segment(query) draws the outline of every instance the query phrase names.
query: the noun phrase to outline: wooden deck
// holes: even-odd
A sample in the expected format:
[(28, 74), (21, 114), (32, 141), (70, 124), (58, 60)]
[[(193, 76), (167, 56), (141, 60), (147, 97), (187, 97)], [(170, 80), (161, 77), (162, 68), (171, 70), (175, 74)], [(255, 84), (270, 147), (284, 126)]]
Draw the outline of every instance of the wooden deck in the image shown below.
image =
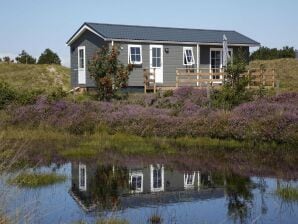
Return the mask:
[[(200, 69), (197, 73), (197, 69), (193, 69), (178, 68), (176, 71), (176, 86), (157, 86), (155, 80), (155, 70), (152, 72), (150, 72), (150, 69), (144, 69), (144, 92), (146, 93), (151, 90), (156, 94), (157, 88), (162, 90), (167, 89), (173, 89), (181, 87), (189, 86), (197, 88), (203, 88), (219, 86), (223, 85), (226, 79), (226, 73), (221, 70), (217, 72), (212, 72), (208, 69)], [(273, 88), (277, 86), (277, 80), (275, 76), (275, 71), (272, 69), (249, 69), (248, 72), (242, 75), (248, 77), (250, 81), (247, 88), (255, 88), (261, 86), (267, 88)]]

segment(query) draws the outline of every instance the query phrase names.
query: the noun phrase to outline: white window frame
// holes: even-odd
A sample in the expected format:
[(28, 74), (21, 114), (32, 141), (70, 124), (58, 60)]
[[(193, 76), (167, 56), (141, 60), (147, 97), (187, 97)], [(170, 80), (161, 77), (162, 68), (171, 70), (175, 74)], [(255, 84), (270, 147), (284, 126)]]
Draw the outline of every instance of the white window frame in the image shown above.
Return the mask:
[[(195, 174), (197, 173), (193, 172), (194, 173), (189, 172), (188, 173), (184, 173), (184, 188), (187, 189), (192, 189), (194, 188), (195, 178), (196, 175)], [(192, 180), (191, 183), (188, 183), (188, 179), (191, 175), (192, 176)]]
[[(142, 64), (142, 45), (128, 45), (128, 63), (138, 65)], [(136, 62), (138, 61), (132, 62), (131, 57), (131, 48), (134, 48), (132, 47), (136, 48), (140, 48), (140, 61)]]
[[(86, 68), (86, 47), (84, 46), (79, 46), (78, 49), (78, 69), (83, 70), (87, 69)], [(81, 64), (80, 51), (83, 50), (83, 60), (84, 58), (83, 63), (84, 67), (82, 69), (80, 66)]]
[[(151, 192), (157, 192), (164, 191), (164, 166), (162, 165), (156, 164), (158, 165), (152, 166), (154, 165), (150, 165), (150, 172), (151, 180), (150, 182)], [(154, 181), (153, 170), (157, 168), (160, 169), (161, 169), (161, 186), (157, 188), (154, 187)]]
[[(195, 60), (193, 51), (193, 47), (183, 47), (183, 65), (189, 65), (187, 66), (193, 65), (195, 64)], [(188, 61), (188, 58), (186, 52), (188, 50), (190, 50), (192, 55), (192, 57), (191, 61)], [(185, 63), (185, 59), (184, 61), (185, 58), (187, 63)]]
[[(80, 162), (79, 167), (79, 190), (82, 191), (86, 191), (87, 189), (87, 169), (85, 164), (81, 164)], [(82, 177), (81, 169), (85, 170), (83, 171), (84, 173), (84, 185), (81, 185), (81, 175)]]
[(136, 177), (141, 177), (141, 187), (139, 188), (134, 189), (136, 190), (131, 190), (131, 193), (142, 193), (143, 191), (143, 183), (144, 179), (143, 176), (143, 172), (141, 171), (133, 171), (129, 173), (130, 178), (129, 179), (129, 183), (130, 187), (132, 184), (132, 180), (134, 177), (138, 178)]

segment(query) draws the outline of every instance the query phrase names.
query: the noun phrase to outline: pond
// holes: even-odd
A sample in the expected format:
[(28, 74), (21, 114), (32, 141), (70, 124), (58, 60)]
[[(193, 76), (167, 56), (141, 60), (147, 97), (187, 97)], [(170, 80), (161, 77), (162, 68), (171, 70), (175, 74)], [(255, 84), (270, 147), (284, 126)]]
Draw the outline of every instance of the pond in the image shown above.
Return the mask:
[(286, 186), (298, 187), (298, 182), (293, 179), (287, 179), (259, 176), (243, 176), (225, 169), (213, 171), (214, 170), (186, 169), (161, 162), (139, 163), (133, 162), (122, 165), (84, 161), (71, 161), (63, 164), (39, 167), (29, 170), (35, 172), (53, 172), (66, 175), (67, 181), (44, 187), (34, 188), (20, 188), (11, 186), (6, 183), (6, 176), (1, 178), (1, 188), (7, 192), (7, 206), (9, 214), (17, 214), (16, 222), (23, 223), (73, 223), (81, 221), (88, 223), (93, 223), (103, 218), (115, 218), (124, 219), (131, 223), (150, 223), (155, 216), (162, 223), (290, 223), (297, 223), (298, 217), (298, 202), (284, 200), (276, 194), (276, 190)]

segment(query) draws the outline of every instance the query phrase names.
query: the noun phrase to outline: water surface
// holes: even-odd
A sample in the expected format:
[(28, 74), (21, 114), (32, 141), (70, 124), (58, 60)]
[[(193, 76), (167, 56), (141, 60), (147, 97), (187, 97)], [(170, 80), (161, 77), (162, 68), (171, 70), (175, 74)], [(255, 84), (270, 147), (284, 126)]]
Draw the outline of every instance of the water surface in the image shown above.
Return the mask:
[(298, 203), (285, 201), (275, 194), (276, 189), (286, 186), (298, 187), (298, 181), (294, 180), (269, 177), (253, 176), (242, 176), (224, 169), (220, 171), (189, 169), (180, 168), (170, 165), (159, 163), (133, 163), (124, 165), (110, 164), (101, 165), (94, 162), (73, 161), (60, 166), (54, 164), (49, 167), (40, 167), (30, 171), (37, 172), (55, 172), (67, 175), (68, 178), (66, 182), (35, 189), (26, 188), (20, 189), (5, 185), (5, 177), (2, 178), (1, 185), (9, 192), (8, 201), (10, 214), (18, 213), (20, 218), (16, 221), (23, 223), (71, 223), (81, 220), (92, 223), (103, 217), (116, 217), (125, 219), (132, 223), (147, 223), (152, 215), (159, 215), (162, 219), (162, 223), (272, 223), (298, 223)]

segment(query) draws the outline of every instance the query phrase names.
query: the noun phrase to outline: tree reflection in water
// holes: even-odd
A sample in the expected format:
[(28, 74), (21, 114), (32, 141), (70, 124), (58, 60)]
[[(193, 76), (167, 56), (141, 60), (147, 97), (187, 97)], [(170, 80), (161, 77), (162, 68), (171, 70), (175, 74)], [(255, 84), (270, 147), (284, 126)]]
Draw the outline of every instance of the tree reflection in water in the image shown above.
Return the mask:
[(234, 221), (234, 223), (246, 223), (246, 220), (250, 217), (251, 213), (252, 204), (253, 198), (252, 190), (253, 188), (253, 184), (250, 178), (248, 177), (244, 177), (231, 173), (230, 173), (226, 175), (226, 188), (225, 186), (228, 203), (228, 214)]

